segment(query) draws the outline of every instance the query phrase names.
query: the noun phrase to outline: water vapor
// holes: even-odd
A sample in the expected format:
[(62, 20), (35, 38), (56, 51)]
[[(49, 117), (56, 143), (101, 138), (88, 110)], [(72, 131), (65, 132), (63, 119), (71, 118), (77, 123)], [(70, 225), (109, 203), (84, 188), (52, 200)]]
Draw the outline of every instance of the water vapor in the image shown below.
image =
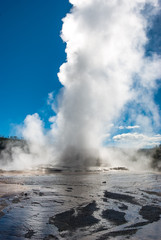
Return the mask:
[[(146, 34), (149, 27), (148, 23), (153, 14), (156, 14), (159, 7), (157, 1), (153, 1), (136, 0), (131, 2), (123, 1), (101, 1), (95, 0), (91, 1), (70, 1), (73, 5), (71, 12), (63, 20), (63, 25), (61, 37), (66, 43), (67, 62), (60, 66), (59, 79), (64, 87), (64, 93), (63, 98), (56, 121), (57, 128), (56, 133), (56, 141), (61, 148), (66, 157), (70, 159), (66, 151), (71, 152), (71, 148), (79, 154), (79, 159), (85, 149), (89, 154), (89, 150), (97, 150), (97, 159), (105, 142), (109, 140), (111, 129), (111, 124), (118, 119), (127, 103), (131, 102), (135, 102), (136, 106), (133, 110), (137, 113), (129, 117), (129, 121), (136, 119), (136, 124), (141, 125), (141, 119), (146, 117), (158, 125), (160, 120), (157, 108), (153, 100), (153, 91), (156, 87), (156, 79), (159, 79), (161, 75), (160, 65), (161, 61), (160, 57), (155, 54), (150, 56), (146, 56), (145, 47), (148, 42)], [(138, 105), (141, 110), (146, 111), (145, 117), (137, 112)], [(150, 13), (146, 11), (147, 6), (151, 9)], [(151, 127), (151, 122), (148, 127)]]
[[(31, 162), (52, 162), (57, 164), (77, 167), (84, 166), (102, 164), (115, 164), (116, 157), (113, 157), (112, 151), (107, 150), (107, 145), (112, 141), (117, 141), (123, 138), (137, 139), (146, 135), (150, 138), (154, 137), (154, 126), (160, 127), (160, 118), (158, 108), (154, 101), (154, 94), (158, 88), (157, 84), (157, 80), (161, 78), (161, 57), (155, 53), (147, 55), (146, 48), (148, 41), (147, 33), (151, 26), (154, 16), (158, 14), (160, 7), (157, 0), (135, 0), (131, 1), (123, 0), (69, 0), (73, 7), (63, 20), (61, 37), (66, 44), (66, 52), (67, 58), (65, 63), (61, 66), (58, 74), (59, 80), (63, 86), (63, 89), (56, 108), (54, 102), (51, 103), (53, 110), (57, 112), (50, 117), (51, 129), (47, 132), (45, 132), (42, 121), (37, 114), (31, 116), (27, 116), (23, 129), (22, 134), (29, 143), (29, 147), (32, 158)], [(118, 129), (122, 130), (139, 131), (132, 136), (133, 132), (126, 135), (117, 134)], [(49, 102), (53, 100), (50, 93)], [(20, 153), (19, 158), (23, 157)], [(121, 125), (125, 127), (117, 127)], [(120, 155), (116, 153), (117, 157)]]

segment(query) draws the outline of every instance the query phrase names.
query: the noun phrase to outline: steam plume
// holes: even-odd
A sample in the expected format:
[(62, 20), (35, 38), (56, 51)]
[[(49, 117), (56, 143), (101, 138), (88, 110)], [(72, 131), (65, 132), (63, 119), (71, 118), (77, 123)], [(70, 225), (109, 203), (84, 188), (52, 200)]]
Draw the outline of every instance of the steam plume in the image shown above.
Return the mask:
[[(73, 7), (71, 11), (63, 21), (63, 25), (61, 37), (67, 44), (66, 50), (67, 56), (67, 62), (60, 66), (59, 79), (64, 87), (64, 93), (61, 105), (57, 116), (56, 123), (57, 129), (53, 128), (56, 139), (56, 143), (61, 147), (67, 158), (72, 157), (67, 155), (67, 151), (73, 149), (80, 156), (84, 150), (93, 152), (94, 149), (99, 151), (103, 145), (108, 139), (113, 121), (120, 117), (121, 112), (128, 102), (133, 101), (147, 112), (146, 116), (137, 113), (137, 122), (141, 125), (138, 119), (147, 118), (149, 113), (153, 122), (159, 125), (159, 116), (157, 108), (152, 99), (153, 91), (156, 86), (156, 79), (160, 78), (161, 74), (161, 61), (160, 57), (156, 55), (146, 56), (145, 51), (145, 47), (148, 41), (146, 34), (148, 27), (150, 16), (146, 10), (147, 5), (151, 10), (150, 14), (157, 14), (158, 1), (152, 0), (147, 1), (143, 0), (128, 1), (124, 0), (120, 1), (101, 1), (97, 0), (83, 1), (77, 1), (71, 0)], [(136, 119), (135, 113), (129, 120), (134, 117)]]
[[(159, 126), (160, 118), (157, 107), (153, 100), (154, 93), (157, 88), (157, 81), (161, 76), (161, 58), (156, 54), (146, 55), (145, 46), (148, 44), (147, 31), (150, 27), (152, 17), (158, 13), (159, 9), (159, 4), (157, 0), (135, 0), (131, 1), (123, 0), (69, 0), (73, 6), (70, 13), (63, 19), (63, 24), (61, 36), (66, 45), (67, 60), (60, 68), (58, 75), (60, 81), (63, 86), (63, 91), (55, 117), (49, 119), (52, 121), (50, 132), (44, 133), (43, 124), (38, 115), (28, 116), (25, 121), (26, 128), (23, 128), (23, 136), (28, 139), (31, 147), (31, 153), (39, 159), (45, 158), (51, 161), (61, 160), (63, 164), (71, 164), (75, 166), (91, 164), (93, 160), (95, 165), (100, 158), (105, 159), (109, 154), (104, 154), (104, 145), (111, 140), (114, 133), (114, 127), (120, 123), (120, 118), (128, 111), (129, 114), (127, 124), (136, 126), (143, 134), (147, 133), (143, 127), (145, 123), (150, 132), (148, 134), (153, 134), (153, 125)], [(122, 138), (114, 135), (113, 140)], [(44, 146), (45, 154), (42, 155), (42, 146)], [(137, 130), (135, 126), (128, 129)]]

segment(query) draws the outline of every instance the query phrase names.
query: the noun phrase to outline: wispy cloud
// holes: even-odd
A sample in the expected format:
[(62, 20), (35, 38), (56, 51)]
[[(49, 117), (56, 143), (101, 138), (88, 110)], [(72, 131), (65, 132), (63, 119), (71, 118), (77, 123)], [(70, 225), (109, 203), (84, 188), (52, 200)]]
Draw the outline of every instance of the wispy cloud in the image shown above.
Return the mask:
[(130, 129), (128, 130), (133, 129), (137, 129), (141, 127), (137, 125), (133, 125), (135, 126), (120, 126), (117, 128), (122, 129)]
[(161, 135), (159, 134), (151, 136), (150, 136), (143, 134), (135, 132), (136, 133), (125, 133), (117, 135), (113, 137), (113, 140), (119, 142), (123, 145), (133, 146), (138, 147), (146, 147), (155, 146), (159, 144), (160, 144), (161, 140)]

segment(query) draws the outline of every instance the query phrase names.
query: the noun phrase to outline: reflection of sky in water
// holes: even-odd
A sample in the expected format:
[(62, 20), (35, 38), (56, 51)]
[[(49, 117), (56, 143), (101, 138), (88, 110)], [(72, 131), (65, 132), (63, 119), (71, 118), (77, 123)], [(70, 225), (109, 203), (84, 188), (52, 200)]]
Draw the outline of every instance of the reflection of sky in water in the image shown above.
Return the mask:
[[(114, 172), (82, 174), (78, 173), (68, 174), (56, 174), (40, 176), (24, 177), (18, 176), (10, 177), (10, 181), (16, 182), (16, 179), (23, 180), (25, 186), (27, 186), (29, 190), (27, 196), (21, 196), (20, 200), (21, 201), (15, 204), (11, 203), (5, 210), (5, 216), (0, 219), (0, 239), (21, 239), (30, 230), (34, 231), (33, 239), (42, 239), (49, 234), (57, 235), (59, 236), (57, 229), (54, 225), (49, 224), (49, 217), (51, 217), (58, 213), (63, 212), (72, 208), (76, 208), (81, 205), (84, 205), (95, 200), (99, 209), (100, 210), (94, 212), (94, 216), (100, 220), (100, 222), (94, 226), (89, 227), (82, 230), (75, 230), (72, 237), (67, 236), (63, 239), (74, 239), (74, 236), (79, 236), (82, 240), (84, 235), (88, 235), (88, 239), (97, 237), (106, 232), (122, 230), (124, 227), (137, 222), (144, 221), (138, 213), (142, 205), (157, 205), (161, 206), (160, 197), (155, 195), (144, 192), (142, 190), (161, 192), (161, 175), (159, 174), (146, 173), (142, 174), (136, 173)], [(123, 211), (118, 208), (124, 203), (129, 209), (125, 210), (127, 223), (117, 226), (106, 220), (101, 218), (102, 211), (106, 209), (113, 209), (117, 211)], [(103, 201), (105, 190), (112, 192), (129, 195), (134, 197), (138, 203), (138, 206), (129, 202), (122, 202), (117, 199), (108, 199), (108, 201)], [(143, 231), (139, 230), (134, 238), (129, 239), (140, 239), (140, 236), (145, 235), (144, 229), (148, 229), (152, 233), (158, 226), (158, 222), (142, 227)], [(102, 227), (109, 229), (103, 231), (97, 232), (96, 229)], [(157, 230), (156, 235), (159, 236), (160, 232)], [(149, 233), (146, 230), (146, 237)], [(145, 239), (142, 236), (141, 239)], [(124, 239), (120, 237), (119, 239)]]
[(139, 239), (144, 240), (159, 240), (161, 235), (161, 219), (160, 221), (152, 223), (153, 224), (149, 224), (146, 226), (143, 227), (145, 228), (138, 230), (138, 231), (135, 236), (131, 237), (133, 236), (130, 237), (131, 240), (135, 240)]

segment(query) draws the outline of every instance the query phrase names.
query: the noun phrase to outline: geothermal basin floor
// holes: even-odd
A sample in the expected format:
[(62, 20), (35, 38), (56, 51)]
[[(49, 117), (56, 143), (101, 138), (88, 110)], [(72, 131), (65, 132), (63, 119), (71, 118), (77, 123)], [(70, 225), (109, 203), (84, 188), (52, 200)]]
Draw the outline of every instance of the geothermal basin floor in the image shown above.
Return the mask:
[(22, 240), (26, 239), (49, 240), (59, 239), (70, 240), (95, 240), (116, 239), (121, 240), (125, 239), (146, 240), (151, 239), (160, 240), (161, 232), (161, 174), (157, 173), (149, 172), (112, 171), (78, 172), (51, 172), (39, 171), (35, 172), (0, 172), (0, 240)]

